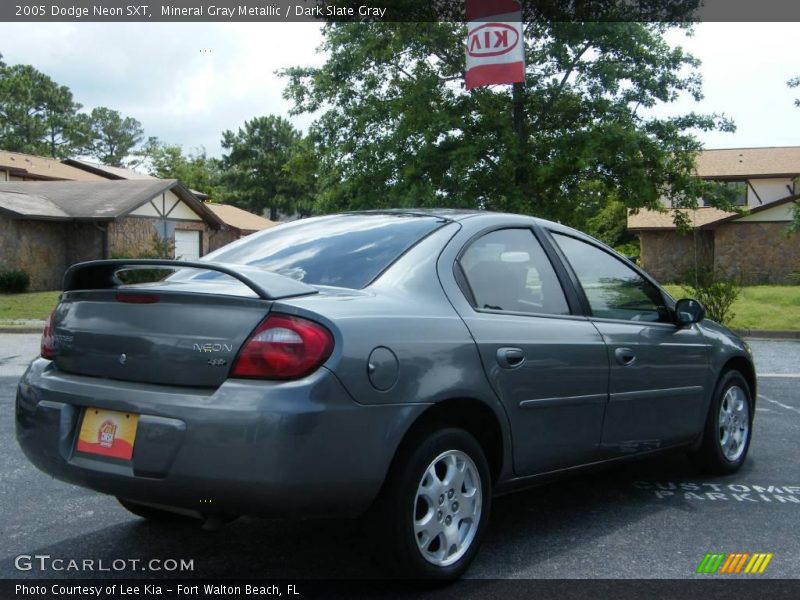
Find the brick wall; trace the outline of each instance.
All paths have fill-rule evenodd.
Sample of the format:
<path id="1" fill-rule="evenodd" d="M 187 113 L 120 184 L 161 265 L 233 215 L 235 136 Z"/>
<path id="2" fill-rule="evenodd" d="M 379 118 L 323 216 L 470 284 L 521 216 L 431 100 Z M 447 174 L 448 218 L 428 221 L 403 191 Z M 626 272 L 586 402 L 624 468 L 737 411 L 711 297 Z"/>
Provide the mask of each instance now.
<path id="1" fill-rule="evenodd" d="M 677 281 L 688 271 L 696 266 L 700 268 L 709 268 L 713 263 L 715 251 L 715 246 L 712 232 L 698 230 L 684 234 L 673 231 L 644 231 L 639 234 L 640 240 L 640 262 L 643 268 L 660 282 L 664 283 Z"/>
<path id="2" fill-rule="evenodd" d="M 757 222 L 741 223 L 732 222 L 720 225 L 715 232 L 715 241 L 714 264 L 716 271 L 727 277 L 740 277 L 743 283 L 752 284 L 785 284 L 790 282 L 786 278 L 794 271 L 800 271 L 800 235 L 787 237 L 787 222 Z"/>

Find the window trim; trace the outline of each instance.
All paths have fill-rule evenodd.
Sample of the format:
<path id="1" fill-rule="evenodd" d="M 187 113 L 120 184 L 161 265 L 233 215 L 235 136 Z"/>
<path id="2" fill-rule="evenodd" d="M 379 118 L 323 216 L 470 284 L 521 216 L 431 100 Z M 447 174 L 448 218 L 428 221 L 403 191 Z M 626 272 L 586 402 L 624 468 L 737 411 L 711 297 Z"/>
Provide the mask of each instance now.
<path id="1" fill-rule="evenodd" d="M 484 229 L 471 236 L 462 246 L 456 255 L 453 265 L 453 276 L 459 289 L 473 312 L 497 315 L 542 317 L 551 318 L 569 318 L 584 317 L 576 309 L 580 309 L 574 290 L 571 286 L 566 286 L 564 276 L 563 268 L 554 257 L 547 244 L 543 242 L 537 234 L 536 227 L 532 225 L 519 225 L 499 224 Z M 539 244 L 552 268 L 563 293 L 569 312 L 564 314 L 512 311 L 484 308 L 478 308 L 475 295 L 461 263 L 461 259 L 468 249 L 478 240 L 487 235 L 502 230 L 526 230 L 532 235 L 534 242 Z"/>
<path id="2" fill-rule="evenodd" d="M 626 258 L 590 239 L 586 239 L 568 232 L 559 231 L 547 228 L 545 232 L 551 245 L 570 274 L 570 278 L 580 298 L 587 318 L 594 321 L 634 324 L 651 326 L 678 328 L 674 322 L 674 300 L 652 277 Z M 628 319 L 618 319 L 594 315 L 586 293 L 570 262 L 554 237 L 556 234 L 571 238 L 577 241 L 585 243 L 603 252 L 628 267 L 645 280 L 652 284 L 659 293 L 670 316 L 673 320 L 669 322 L 655 321 L 635 321 Z"/>

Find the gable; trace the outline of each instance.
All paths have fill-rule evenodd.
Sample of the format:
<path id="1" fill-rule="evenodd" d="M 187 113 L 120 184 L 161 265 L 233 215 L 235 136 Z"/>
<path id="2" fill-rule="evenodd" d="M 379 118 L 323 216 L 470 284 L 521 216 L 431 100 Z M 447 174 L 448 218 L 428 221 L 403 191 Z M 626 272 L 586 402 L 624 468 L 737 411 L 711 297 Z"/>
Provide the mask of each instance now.
<path id="1" fill-rule="evenodd" d="M 166 218 L 178 220 L 203 221 L 204 220 L 171 190 L 167 190 L 136 209 L 129 214 L 132 216 L 137 216 L 155 218 Z"/>
<path id="2" fill-rule="evenodd" d="M 793 216 L 793 203 L 789 202 L 784 202 L 773 206 L 769 207 L 739 218 L 733 220 L 734 223 L 747 222 L 787 222 L 792 220 Z"/>

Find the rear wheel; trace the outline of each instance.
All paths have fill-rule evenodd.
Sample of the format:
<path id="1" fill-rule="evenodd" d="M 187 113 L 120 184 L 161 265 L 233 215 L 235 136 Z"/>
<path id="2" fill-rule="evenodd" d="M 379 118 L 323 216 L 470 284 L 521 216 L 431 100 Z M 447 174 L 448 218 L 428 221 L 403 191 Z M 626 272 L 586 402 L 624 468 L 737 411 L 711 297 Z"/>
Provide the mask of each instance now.
<path id="1" fill-rule="evenodd" d="M 701 468 L 710 473 L 727 474 L 737 471 L 741 466 L 746 458 L 750 443 L 752 428 L 753 404 L 749 385 L 739 371 L 729 371 L 723 375 L 718 384 L 707 417 L 702 444 L 694 456 Z"/>
<path id="2" fill-rule="evenodd" d="M 383 562 L 397 574 L 411 577 L 446 580 L 457 578 L 465 571 L 476 554 L 489 516 L 491 505 L 491 481 L 488 465 L 482 449 L 473 436 L 461 429 L 449 428 L 432 432 L 404 446 L 392 470 L 375 512 L 372 527 Z"/>

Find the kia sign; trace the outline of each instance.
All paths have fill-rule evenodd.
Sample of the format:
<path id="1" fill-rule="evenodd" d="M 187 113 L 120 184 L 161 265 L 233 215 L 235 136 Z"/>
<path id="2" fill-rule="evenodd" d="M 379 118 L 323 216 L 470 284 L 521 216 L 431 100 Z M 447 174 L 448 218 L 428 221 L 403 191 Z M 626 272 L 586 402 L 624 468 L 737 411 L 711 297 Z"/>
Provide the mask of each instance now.
<path id="1" fill-rule="evenodd" d="M 523 42 L 520 4 L 514 0 L 466 0 L 468 31 L 466 46 L 466 89 L 496 84 L 504 84 L 524 81 L 524 46 Z"/>
<path id="2" fill-rule="evenodd" d="M 467 53 L 472 57 L 486 57 L 499 56 L 513 51 L 519 44 L 519 32 L 514 26 L 504 23 L 488 23 L 479 26 L 470 32 Z"/>

